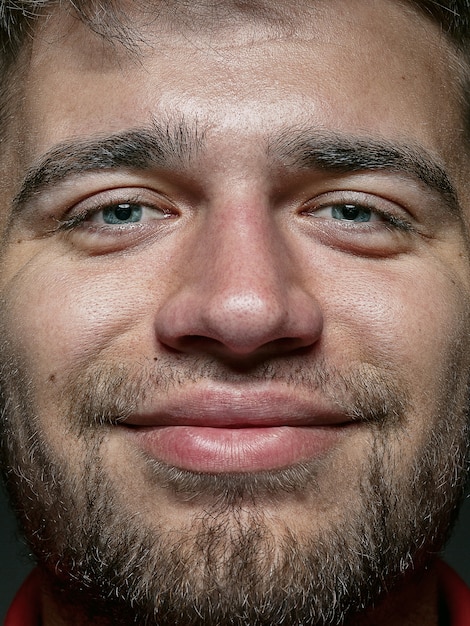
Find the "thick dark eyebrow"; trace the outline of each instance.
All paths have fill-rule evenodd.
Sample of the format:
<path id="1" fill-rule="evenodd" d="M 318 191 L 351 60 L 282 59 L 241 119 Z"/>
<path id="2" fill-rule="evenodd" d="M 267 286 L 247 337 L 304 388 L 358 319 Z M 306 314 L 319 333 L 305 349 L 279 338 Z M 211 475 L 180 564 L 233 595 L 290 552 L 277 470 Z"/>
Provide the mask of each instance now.
<path id="1" fill-rule="evenodd" d="M 157 168 L 181 167 L 203 148 L 204 133 L 195 125 L 191 128 L 182 121 L 176 124 L 164 126 L 155 122 L 150 127 L 134 129 L 108 136 L 74 139 L 60 144 L 44 154 L 27 172 L 12 205 L 12 217 L 19 213 L 38 193 L 61 182 L 70 176 L 86 172 L 124 168 L 142 170 Z M 365 138 L 326 132 L 287 129 L 269 142 L 268 151 L 270 158 L 294 169 L 324 170 L 339 174 L 373 171 L 387 171 L 410 176 L 420 181 L 433 192 L 438 193 L 453 213 L 461 215 L 461 209 L 455 187 L 441 162 L 421 146 L 394 142 L 384 139 Z"/>
<path id="2" fill-rule="evenodd" d="M 124 168 L 143 170 L 159 167 L 180 167 L 189 161 L 202 145 L 203 136 L 197 127 L 189 128 L 182 122 L 172 126 L 162 126 L 155 123 L 150 127 L 134 129 L 108 136 L 74 139 L 59 144 L 42 156 L 27 172 L 13 201 L 12 214 L 17 213 L 30 202 L 33 197 L 45 189 L 58 184 L 70 176 L 86 172 Z"/>
<path id="3" fill-rule="evenodd" d="M 460 214 L 461 210 L 456 189 L 443 164 L 422 146 L 366 137 L 353 137 L 332 133 L 308 133 L 302 131 L 282 133 L 270 143 L 270 151 L 273 157 L 282 161 L 285 166 L 297 169 L 305 169 L 324 170 L 339 174 L 373 171 L 382 171 L 405 175 L 421 182 L 433 192 L 438 194 L 455 214 Z"/>

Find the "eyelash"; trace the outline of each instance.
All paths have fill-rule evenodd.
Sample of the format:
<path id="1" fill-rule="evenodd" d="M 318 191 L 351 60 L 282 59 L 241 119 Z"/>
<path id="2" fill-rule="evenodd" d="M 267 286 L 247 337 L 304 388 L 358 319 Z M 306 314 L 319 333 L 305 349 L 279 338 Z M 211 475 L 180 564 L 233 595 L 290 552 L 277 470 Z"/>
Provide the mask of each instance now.
<path id="1" fill-rule="evenodd" d="M 71 231 L 86 223 L 91 217 L 110 208 L 126 204 L 139 206 L 143 209 L 157 209 L 171 217 L 172 213 L 163 206 L 157 206 L 157 202 L 153 207 L 149 202 L 144 202 L 141 196 L 137 195 L 135 196 L 122 196 L 115 199 L 113 198 L 108 201 L 97 200 L 94 205 L 86 208 L 71 216 L 64 219 L 58 220 L 56 231 Z M 104 229 L 109 225 L 103 224 L 98 227 Z M 111 230 L 117 230 L 115 226 Z"/>
<path id="2" fill-rule="evenodd" d="M 385 199 L 362 192 L 354 191 L 333 191 L 324 193 L 307 202 L 301 210 L 300 215 L 312 219 L 324 219 L 323 223 L 329 230 L 333 228 L 336 232 L 351 233 L 374 233 L 389 231 L 408 233 L 416 230 L 412 223 L 397 214 L 399 205 Z M 135 205 L 143 209 L 161 211 L 162 217 L 154 221 L 164 221 L 168 218 L 177 216 L 178 212 L 165 197 L 140 190 L 132 195 L 132 188 L 127 191 L 122 189 L 118 192 L 103 192 L 78 203 L 61 219 L 57 220 L 56 227 L 48 232 L 71 232 L 85 228 L 91 233 L 114 235 L 144 232 L 142 229 L 149 221 L 126 222 L 110 224 L 103 222 L 93 222 L 92 218 L 108 209 L 126 204 Z M 317 214 L 321 211 L 349 206 L 355 206 L 360 210 L 370 211 L 372 215 L 378 216 L 380 221 L 345 219 L 336 218 L 331 215 L 327 218 Z M 380 206 L 381 202 L 386 207 L 391 204 L 395 209 L 389 211 Z M 79 205 L 85 205 L 81 211 Z"/>
<path id="3" fill-rule="evenodd" d="M 83 211 L 83 212 L 73 216 L 64 220 L 58 220 L 58 224 L 55 230 L 58 231 L 67 231 L 72 230 L 77 227 L 83 223 L 88 219 L 92 212 L 88 211 Z"/>
<path id="4" fill-rule="evenodd" d="M 385 222 L 381 225 L 404 232 L 409 232 L 414 230 L 412 223 L 408 220 L 397 216 L 394 212 L 385 210 L 377 207 L 376 202 L 371 202 L 369 198 L 364 199 L 364 195 L 356 192 L 341 197 L 334 197 L 331 201 L 327 197 L 331 194 L 325 194 L 327 199 L 322 201 L 322 197 L 315 199 L 314 206 L 308 207 L 302 211 L 302 214 L 307 216 L 321 218 L 317 215 L 319 211 L 330 209 L 334 207 L 344 207 L 348 205 L 354 206 L 360 209 L 364 209 L 379 217 Z M 331 218 L 344 226 L 354 224 L 357 229 L 358 224 L 363 228 L 371 228 L 372 224 L 365 222 L 356 222 L 345 220 L 335 220 Z"/>

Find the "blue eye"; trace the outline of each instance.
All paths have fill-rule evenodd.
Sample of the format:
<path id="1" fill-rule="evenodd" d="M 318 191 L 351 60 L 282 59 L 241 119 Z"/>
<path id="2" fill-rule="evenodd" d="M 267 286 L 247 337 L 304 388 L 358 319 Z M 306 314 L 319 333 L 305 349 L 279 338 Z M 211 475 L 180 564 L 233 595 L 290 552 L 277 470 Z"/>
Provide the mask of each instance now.
<path id="1" fill-rule="evenodd" d="M 129 203 L 120 203 L 106 208 L 102 210 L 102 218 L 104 223 L 113 225 L 135 223 L 141 221 L 143 212 L 143 209 L 141 205 Z"/>
<path id="2" fill-rule="evenodd" d="M 337 204 L 331 206 L 331 218 L 338 220 L 342 220 L 356 222 L 369 222 L 373 217 L 372 210 L 360 205 L 354 204 Z"/>
<path id="3" fill-rule="evenodd" d="M 353 223 L 386 222 L 391 221 L 391 217 L 383 214 L 373 208 L 369 208 L 366 204 L 347 202 L 342 203 L 334 202 L 309 212 L 310 216 L 331 220 Z"/>

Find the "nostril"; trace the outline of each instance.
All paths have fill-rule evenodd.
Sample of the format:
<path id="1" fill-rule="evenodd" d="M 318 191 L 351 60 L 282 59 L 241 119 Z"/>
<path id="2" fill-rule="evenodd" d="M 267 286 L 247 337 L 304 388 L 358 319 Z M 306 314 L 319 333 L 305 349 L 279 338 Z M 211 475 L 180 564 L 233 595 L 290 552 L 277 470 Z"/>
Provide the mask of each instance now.
<path id="1" fill-rule="evenodd" d="M 171 345 L 163 344 L 168 352 L 175 354 L 210 355 L 215 359 L 228 365 L 232 368 L 244 370 L 269 359 L 285 356 L 303 356 L 309 353 L 315 344 L 314 342 L 293 337 L 279 338 L 261 344 L 237 343 L 232 345 L 225 340 L 223 341 L 202 335 L 187 335 L 176 338 Z"/>
<path id="2" fill-rule="evenodd" d="M 272 345 L 277 351 L 290 352 L 294 352 L 298 353 L 308 351 L 314 342 L 312 342 L 310 337 L 303 338 L 297 337 L 290 337 L 288 338 L 279 338 L 274 340 L 266 345 Z"/>

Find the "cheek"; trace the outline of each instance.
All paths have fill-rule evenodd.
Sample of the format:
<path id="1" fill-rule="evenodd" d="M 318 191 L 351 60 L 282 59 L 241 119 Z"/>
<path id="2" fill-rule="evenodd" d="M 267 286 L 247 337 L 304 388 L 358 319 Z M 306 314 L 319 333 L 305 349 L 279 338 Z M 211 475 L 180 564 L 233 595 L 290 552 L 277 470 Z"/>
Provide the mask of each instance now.
<path id="1" fill-rule="evenodd" d="M 334 354 L 334 362 L 342 362 L 346 368 L 348 363 L 357 359 L 393 373 L 399 386 L 410 400 L 410 414 L 424 416 L 437 416 L 449 393 L 455 394 L 465 403 L 464 390 L 467 379 L 466 373 L 470 365 L 469 298 L 466 282 L 436 263 L 432 264 L 419 261 L 406 267 L 385 265 L 377 271 L 366 271 L 357 274 L 353 286 L 348 288 L 348 281 L 337 281 L 335 296 L 330 299 L 330 318 L 331 332 L 325 338 L 328 353 Z M 417 420 L 424 428 L 426 422 L 423 418 Z"/>
<path id="2" fill-rule="evenodd" d="M 62 259 L 54 263 L 35 263 L 25 267 L 9 284 L 2 295 L 6 304 L 6 331 L 13 342 L 13 347 L 27 364 L 34 381 L 42 383 L 52 378 L 56 380 L 74 373 L 103 351 L 120 359 L 132 352 L 138 334 L 142 337 L 143 317 L 147 322 L 149 313 L 152 309 L 150 290 L 140 282 L 135 271 L 120 271 L 119 266 L 107 271 L 97 271 L 96 264 L 67 266 L 67 262 Z M 152 338 L 148 337 L 148 352 L 152 349 Z"/>

